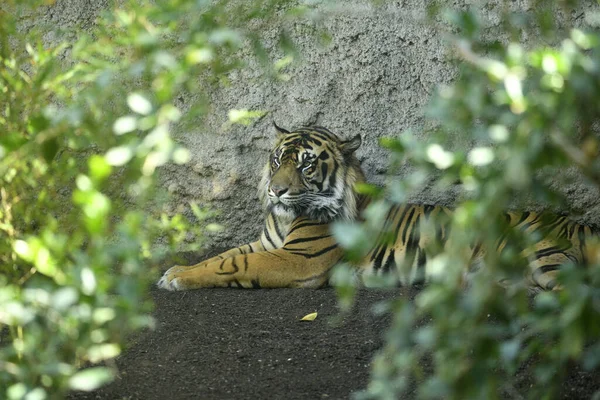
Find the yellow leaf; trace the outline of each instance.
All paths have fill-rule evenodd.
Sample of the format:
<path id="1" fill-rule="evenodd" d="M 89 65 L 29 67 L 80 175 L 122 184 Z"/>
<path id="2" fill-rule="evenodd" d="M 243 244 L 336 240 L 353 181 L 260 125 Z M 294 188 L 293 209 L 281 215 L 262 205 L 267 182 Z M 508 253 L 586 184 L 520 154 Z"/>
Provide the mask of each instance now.
<path id="1" fill-rule="evenodd" d="M 318 314 L 317 312 L 313 312 L 313 313 L 308 314 L 301 318 L 300 320 L 303 321 L 311 321 L 315 320 Z"/>

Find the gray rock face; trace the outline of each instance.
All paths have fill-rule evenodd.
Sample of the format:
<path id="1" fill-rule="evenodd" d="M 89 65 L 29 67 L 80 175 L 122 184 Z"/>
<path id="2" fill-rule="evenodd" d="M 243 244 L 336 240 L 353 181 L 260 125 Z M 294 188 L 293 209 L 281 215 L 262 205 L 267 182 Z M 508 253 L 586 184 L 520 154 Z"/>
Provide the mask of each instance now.
<path id="1" fill-rule="evenodd" d="M 381 183 L 386 175 L 388 156 L 378 145 L 378 138 L 401 134 L 404 130 L 421 126 L 424 122 L 422 110 L 435 86 L 451 80 L 455 70 L 447 63 L 442 38 L 424 24 L 424 5 L 392 6 L 376 9 L 364 1 L 331 11 L 323 20 L 326 30 L 332 35 L 329 45 L 319 45 L 313 37 L 303 34 L 308 27 L 298 22 L 291 29 L 303 60 L 289 71 L 291 80 L 284 82 L 258 80 L 257 68 L 250 67 L 230 75 L 231 85 L 211 95 L 213 104 L 212 113 L 208 118 L 209 132 L 189 132 L 179 135 L 181 142 L 192 151 L 192 162 L 183 166 L 170 166 L 164 173 L 164 181 L 178 199 L 173 204 L 182 205 L 192 200 L 222 212 L 217 220 L 227 229 L 211 238 L 214 245 L 224 247 L 254 239 L 262 227 L 262 211 L 256 195 L 256 188 L 275 135 L 271 121 L 287 129 L 312 124 L 319 124 L 346 138 L 361 134 L 363 143 L 357 154 L 370 181 Z M 233 126 L 223 131 L 229 109 L 247 109 L 269 111 L 265 117 L 250 127 Z M 421 199 L 430 202 L 448 202 L 447 196 L 439 194 Z"/>
<path id="2" fill-rule="evenodd" d="M 262 227 L 262 210 L 255 194 L 261 170 L 266 161 L 274 136 L 272 121 L 287 129 L 310 124 L 319 124 L 346 138 L 361 134 L 364 143 L 357 153 L 370 182 L 382 183 L 386 175 L 389 155 L 377 145 L 381 137 L 399 135 L 407 129 L 413 129 L 416 135 L 427 123 L 422 112 L 436 86 L 451 82 L 456 71 L 449 61 L 452 54 L 441 35 L 425 23 L 425 2 L 395 2 L 379 8 L 372 7 L 369 2 L 354 1 L 336 9 L 329 9 L 323 19 L 326 30 L 331 34 L 331 41 L 327 46 L 320 45 L 308 34 L 305 24 L 297 23 L 290 27 L 302 58 L 301 63 L 290 70 L 291 80 L 282 83 L 257 79 L 259 69 L 252 65 L 230 75 L 231 85 L 211 95 L 213 108 L 208 120 L 208 132 L 186 132 L 179 136 L 182 143 L 192 151 L 192 160 L 188 165 L 166 168 L 164 180 L 177 199 L 171 204 L 181 207 L 191 200 L 220 211 L 219 221 L 225 228 L 224 232 L 210 236 L 207 246 L 228 247 L 255 239 Z M 558 185 L 572 198 L 573 209 L 586 210 L 579 218 L 580 222 L 599 224 L 600 218 L 597 192 L 585 186 L 575 173 L 567 173 Z M 224 130 L 228 109 L 268 110 L 267 116 L 250 127 L 234 126 Z M 459 189 L 442 193 L 427 191 L 414 197 L 413 201 L 433 204 L 451 204 Z M 400 177 L 410 174 L 409 166 L 400 170 Z M 469 146 L 457 138 L 456 148 Z"/>
<path id="3" fill-rule="evenodd" d="M 298 45 L 302 61 L 287 70 L 291 77 L 287 82 L 260 79 L 259 68 L 249 55 L 248 67 L 230 74 L 230 85 L 207 95 L 211 101 L 211 111 L 203 128 L 177 133 L 178 140 L 192 152 L 192 160 L 184 166 L 169 166 L 163 169 L 161 179 L 173 197 L 170 208 L 190 214 L 188 203 L 192 201 L 220 212 L 216 220 L 226 228 L 223 232 L 210 235 L 205 247 L 229 247 L 256 239 L 261 227 L 263 214 L 256 194 L 262 168 L 266 161 L 274 136 L 272 121 L 287 129 L 310 124 L 320 124 L 347 139 L 360 133 L 364 143 L 357 153 L 370 182 L 380 183 L 384 180 L 389 157 L 378 145 L 378 138 L 397 135 L 412 128 L 416 134 L 427 124 L 422 112 L 436 86 L 451 82 L 456 72 L 448 60 L 452 55 L 442 36 L 425 23 L 426 0 L 388 2 L 380 7 L 373 7 L 370 2 L 353 0 L 323 11 L 321 22 L 331 35 L 330 44 L 322 45 L 309 33 L 313 30 L 310 23 L 296 22 L 287 27 Z M 587 210 L 580 220 L 600 226 L 600 208 L 597 191 L 588 189 L 575 174 L 566 174 L 558 185 L 570 196 L 575 209 Z M 52 23 L 88 22 L 106 2 L 79 1 L 59 2 L 48 10 L 47 16 Z M 266 116 L 248 127 L 226 125 L 229 109 L 267 110 Z M 419 202 L 450 204 L 457 192 L 426 192 L 413 199 Z M 266 35 L 272 39 L 266 46 L 275 49 L 275 29 Z M 494 15 L 483 9 L 484 16 L 494 23 Z M 469 145 L 457 139 L 456 148 Z M 399 174 L 406 175 L 411 171 L 406 167 Z M 277 58 L 277 50 L 272 50 L 273 56 Z M 192 100 L 183 98 L 183 104 Z"/>

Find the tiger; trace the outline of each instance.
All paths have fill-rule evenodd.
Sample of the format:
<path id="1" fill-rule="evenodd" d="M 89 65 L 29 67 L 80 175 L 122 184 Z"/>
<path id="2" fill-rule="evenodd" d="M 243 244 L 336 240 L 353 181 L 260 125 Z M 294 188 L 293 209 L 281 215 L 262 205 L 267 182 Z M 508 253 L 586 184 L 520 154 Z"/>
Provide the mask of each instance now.
<path id="1" fill-rule="evenodd" d="M 259 240 L 234 248 L 192 266 L 173 266 L 164 273 L 158 283 L 158 287 L 173 291 L 217 287 L 252 288 L 318 288 L 328 285 L 333 267 L 344 261 L 344 250 L 332 233 L 332 224 L 341 221 L 358 221 L 369 201 L 367 197 L 359 195 L 355 189 L 357 185 L 367 181 L 355 153 L 362 143 L 360 134 L 346 141 L 323 126 L 305 126 L 289 131 L 273 123 L 276 135 L 275 143 L 262 173 L 258 194 L 265 213 L 264 226 Z M 389 207 L 378 239 L 362 259 L 354 265 L 357 276 L 392 275 L 399 285 L 417 284 L 427 280 L 428 247 L 434 240 L 444 244 L 451 240 L 451 231 L 443 224 L 430 232 L 419 228 L 432 221 L 448 219 L 454 211 L 447 207 L 422 204 L 397 204 Z M 545 234 L 533 247 L 526 279 L 527 284 L 540 290 L 558 290 L 557 278 L 561 265 L 568 263 L 586 264 L 586 240 L 594 234 L 589 227 L 575 223 L 564 216 L 548 216 L 542 213 L 528 212 L 506 212 L 505 216 L 508 226 L 524 231 L 543 230 Z M 475 265 L 484 257 L 485 249 L 476 242 L 470 249 L 471 264 Z M 497 247 L 498 252 L 506 245 L 506 240 L 499 239 Z M 392 233 L 392 240 L 383 240 L 384 232 Z"/>

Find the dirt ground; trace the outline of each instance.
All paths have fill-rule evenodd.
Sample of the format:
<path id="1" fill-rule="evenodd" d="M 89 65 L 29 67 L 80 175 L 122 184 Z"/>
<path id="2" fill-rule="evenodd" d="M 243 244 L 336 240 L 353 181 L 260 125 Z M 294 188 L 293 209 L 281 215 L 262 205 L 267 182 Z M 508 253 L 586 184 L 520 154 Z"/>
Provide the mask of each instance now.
<path id="1" fill-rule="evenodd" d="M 348 399 L 352 393 L 365 388 L 369 380 L 371 357 L 382 344 L 382 338 L 390 321 L 389 317 L 374 316 L 371 309 L 374 304 L 397 295 L 414 297 L 416 289 L 393 291 L 363 290 L 358 295 L 355 310 L 336 324 L 334 320 L 339 313 L 335 291 L 330 288 L 319 290 L 281 289 L 261 290 L 210 289 L 175 293 L 153 289 L 151 294 L 155 302 L 156 330 L 141 332 L 117 361 L 119 376 L 111 385 L 91 393 L 73 393 L 69 399 L 145 399 Z M 564 387 L 563 399 L 589 399 L 600 386 L 600 376 L 575 369 Z M 303 316 L 316 310 L 319 316 L 312 322 L 298 321 Z M 523 376 L 522 384 L 527 385 L 530 379 Z"/>
<path id="2" fill-rule="evenodd" d="M 141 333 L 117 361 L 120 376 L 113 384 L 94 393 L 72 395 L 71 399 L 261 399 L 265 398 L 306 399 L 329 399 L 348 398 L 352 392 L 363 389 L 368 381 L 372 354 L 382 343 L 382 334 L 389 323 L 389 318 L 375 317 L 371 312 L 371 306 L 379 301 L 395 296 L 393 292 L 371 291 L 361 293 L 358 298 L 356 311 L 346 317 L 338 324 L 333 323 L 334 317 L 339 315 L 335 291 L 330 288 L 319 290 L 278 289 L 260 290 L 213 289 L 184 292 L 151 291 L 155 304 L 156 330 Z M 298 321 L 305 315 L 317 311 L 319 316 L 312 322 Z"/>

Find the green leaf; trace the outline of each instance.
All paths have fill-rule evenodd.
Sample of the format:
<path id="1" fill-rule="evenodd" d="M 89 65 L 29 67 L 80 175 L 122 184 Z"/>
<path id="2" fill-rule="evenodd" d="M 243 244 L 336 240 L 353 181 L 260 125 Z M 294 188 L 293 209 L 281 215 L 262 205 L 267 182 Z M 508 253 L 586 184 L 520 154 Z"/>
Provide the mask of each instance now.
<path id="1" fill-rule="evenodd" d="M 25 384 L 21 383 L 16 383 L 18 384 L 11 385 L 7 390 L 8 399 L 11 400 L 19 400 L 24 398 L 24 397 L 27 392 L 27 388 Z"/>
<path id="2" fill-rule="evenodd" d="M 56 310 L 61 311 L 66 310 L 73 305 L 79 300 L 79 294 L 75 288 L 68 286 L 59 289 L 52 294 L 52 305 Z"/>
<path id="3" fill-rule="evenodd" d="M 290 54 L 292 55 L 296 55 L 297 51 L 296 46 L 294 42 L 291 38 L 287 32 L 284 31 L 280 33 L 279 38 L 279 45 L 282 50 L 286 55 Z"/>
<path id="4" fill-rule="evenodd" d="M 0 136 L 0 142 L 6 150 L 6 151 L 10 152 L 18 149 L 26 143 L 28 142 L 28 139 L 21 133 L 12 132 L 14 133 L 7 133 Z"/>
<path id="5" fill-rule="evenodd" d="M 102 344 L 93 346 L 88 349 L 88 354 L 89 358 L 92 363 L 97 363 L 103 360 L 111 359 L 119 355 L 121 352 L 120 346 L 116 344 L 112 343 L 106 343 Z"/>
<path id="6" fill-rule="evenodd" d="M 127 98 L 127 103 L 130 109 L 134 112 L 143 115 L 149 115 L 152 111 L 153 108 L 151 103 L 146 97 L 139 93 L 130 93 Z"/>
<path id="7" fill-rule="evenodd" d="M 405 150 L 403 143 L 398 139 L 389 137 L 384 137 L 379 139 L 379 144 L 383 147 L 392 151 L 400 153 L 404 152 Z"/>
<path id="8" fill-rule="evenodd" d="M 105 367 L 94 367 L 79 372 L 72 376 L 69 381 L 69 387 L 74 390 L 89 391 L 97 389 L 107 383 L 111 382 L 114 378 L 113 372 Z"/>
<path id="9" fill-rule="evenodd" d="M 510 362 L 514 361 L 519 354 L 521 347 L 521 342 L 517 338 L 512 340 L 506 341 L 501 344 L 500 349 L 501 355 L 506 361 Z"/>
<path id="10" fill-rule="evenodd" d="M 112 169 L 110 165 L 104 157 L 98 155 L 94 155 L 89 158 L 88 162 L 88 166 L 90 173 L 91 178 L 96 181 L 102 181 L 106 178 L 111 174 Z"/>
<path id="11" fill-rule="evenodd" d="M 132 115 L 129 115 L 118 118 L 113 125 L 113 130 L 116 135 L 122 135 L 134 131 L 137 127 L 137 117 Z"/>
<path id="12" fill-rule="evenodd" d="M 48 128 L 50 121 L 43 115 L 37 115 L 32 118 L 29 122 L 29 124 L 31 131 L 35 132 L 35 133 L 43 131 Z"/>
<path id="13" fill-rule="evenodd" d="M 13 242 L 13 250 L 18 256 L 27 261 L 31 262 L 34 258 L 34 251 L 26 240 L 17 240 Z"/>
<path id="14" fill-rule="evenodd" d="M 203 47 L 201 48 L 193 48 L 188 50 L 186 54 L 186 62 L 190 64 L 207 64 L 213 61 L 215 55 L 213 49 L 210 47 Z"/>
<path id="15" fill-rule="evenodd" d="M 47 276 L 52 277 L 56 277 L 59 271 L 57 267 L 56 262 L 48 249 L 40 243 L 35 256 L 35 264 L 37 271 Z"/>
<path id="16" fill-rule="evenodd" d="M 105 159 L 108 164 L 114 166 L 122 166 L 128 163 L 134 155 L 133 150 L 128 146 L 118 146 L 108 150 L 105 156 Z"/>
<path id="17" fill-rule="evenodd" d="M 48 399 L 46 390 L 40 387 L 37 387 L 30 391 L 25 395 L 24 400 L 44 400 Z"/>
<path id="18" fill-rule="evenodd" d="M 357 193 L 374 197 L 381 195 L 383 192 L 383 188 L 379 186 L 371 184 L 365 183 L 359 183 L 355 185 L 355 189 Z"/>
<path id="19" fill-rule="evenodd" d="M 263 67 L 266 67 L 269 63 L 269 56 L 268 52 L 265 48 L 260 38 L 256 35 L 250 35 L 249 38 L 254 54 L 257 58 Z"/>
<path id="20" fill-rule="evenodd" d="M 228 115 L 230 123 L 237 123 L 243 125 L 250 125 L 253 121 L 262 117 L 267 113 L 263 111 L 250 111 L 246 109 L 241 109 L 239 110 L 233 109 L 229 111 Z"/>
<path id="21" fill-rule="evenodd" d="M 59 149 L 59 144 L 57 139 L 55 138 L 51 138 L 51 139 L 44 141 L 41 145 L 42 153 L 44 158 L 47 163 L 49 163 L 53 160 Z"/>
<path id="22" fill-rule="evenodd" d="M 447 20 L 459 28 L 460 28 L 461 32 L 464 37 L 470 38 L 474 38 L 479 29 L 479 22 L 477 17 L 474 11 L 457 11 L 453 10 L 447 12 L 446 15 Z"/>
<path id="23" fill-rule="evenodd" d="M 333 233 L 337 241 L 342 247 L 347 248 L 352 248 L 358 246 L 362 243 L 367 242 L 367 234 L 363 228 L 359 225 L 354 223 L 340 222 L 334 224 L 332 228 Z"/>

